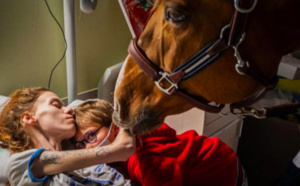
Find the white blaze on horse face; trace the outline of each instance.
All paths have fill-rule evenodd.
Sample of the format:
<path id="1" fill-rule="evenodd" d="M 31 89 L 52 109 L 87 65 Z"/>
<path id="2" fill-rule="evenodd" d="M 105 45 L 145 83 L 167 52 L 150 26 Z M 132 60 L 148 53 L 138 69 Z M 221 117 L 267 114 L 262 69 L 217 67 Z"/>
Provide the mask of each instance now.
<path id="1" fill-rule="evenodd" d="M 124 62 L 123 63 L 123 64 L 121 68 L 118 76 L 116 82 L 115 87 L 115 89 L 116 91 L 121 82 L 124 76 L 125 67 L 127 63 L 129 55 L 128 55 Z"/>
<path id="2" fill-rule="evenodd" d="M 123 78 L 125 73 L 125 69 L 128 59 L 129 55 L 128 55 L 124 62 L 123 63 L 123 64 L 118 75 L 115 86 L 115 91 L 116 91 L 120 84 Z M 116 100 L 115 98 L 114 101 L 114 106 L 115 108 L 113 109 L 118 110 L 116 107 L 117 107 Z"/>

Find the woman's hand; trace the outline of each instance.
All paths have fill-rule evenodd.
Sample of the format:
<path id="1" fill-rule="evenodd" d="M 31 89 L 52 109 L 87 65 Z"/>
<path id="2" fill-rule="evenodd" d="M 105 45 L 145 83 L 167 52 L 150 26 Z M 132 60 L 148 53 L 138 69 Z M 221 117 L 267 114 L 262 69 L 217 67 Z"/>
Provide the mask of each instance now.
<path id="1" fill-rule="evenodd" d="M 118 160 L 119 161 L 126 161 L 135 151 L 136 142 L 135 140 L 135 136 L 130 133 L 127 129 L 120 128 L 119 132 L 116 138 L 111 145 L 111 150 L 114 152 L 112 153 Z"/>

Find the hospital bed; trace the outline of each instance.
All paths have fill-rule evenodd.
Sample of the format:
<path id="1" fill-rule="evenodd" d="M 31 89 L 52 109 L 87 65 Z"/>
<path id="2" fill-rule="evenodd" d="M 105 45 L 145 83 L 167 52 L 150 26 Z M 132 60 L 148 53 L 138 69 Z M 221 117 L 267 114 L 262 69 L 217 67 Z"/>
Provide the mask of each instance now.
<path id="1" fill-rule="evenodd" d="M 216 114 L 207 113 L 201 110 L 194 108 L 184 113 L 172 116 L 167 117 L 165 121 L 167 124 L 176 130 L 177 134 L 180 134 L 188 130 L 195 130 L 198 134 L 202 134 L 208 136 L 216 136 L 229 145 L 232 149 L 236 151 L 240 134 L 240 130 L 242 125 L 242 119 L 232 115 L 229 115 L 222 117 L 220 115 Z M 113 95 L 117 78 L 120 71 L 122 67 L 123 62 L 121 62 L 109 68 L 108 67 L 99 81 L 97 89 L 97 98 L 105 99 L 112 103 L 113 103 Z M 5 159 L 7 159 L 10 154 L 6 149 L 0 149 L 0 168 L 1 166 L 0 175 L 0 185 L 6 183 L 6 163 Z M 0 113 L 4 103 L 10 99 L 4 96 L 0 96 Z M 70 105 L 75 106 L 79 103 L 78 100 L 74 100 Z M 96 97 L 86 97 L 86 99 L 94 98 Z"/>

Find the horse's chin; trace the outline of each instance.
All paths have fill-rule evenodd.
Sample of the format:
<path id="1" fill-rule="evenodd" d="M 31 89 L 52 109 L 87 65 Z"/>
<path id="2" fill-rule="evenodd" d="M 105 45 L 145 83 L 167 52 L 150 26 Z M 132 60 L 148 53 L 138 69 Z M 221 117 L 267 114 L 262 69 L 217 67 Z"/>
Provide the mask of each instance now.
<path id="1" fill-rule="evenodd" d="M 144 117 L 142 118 L 137 116 L 135 119 L 135 117 L 131 118 L 125 122 L 124 121 L 120 122 L 118 118 L 118 114 L 119 113 L 115 112 L 113 114 L 113 122 L 118 126 L 127 129 L 129 129 L 132 134 L 136 135 L 140 135 L 147 134 L 151 132 L 160 126 L 161 126 L 164 120 L 164 119 L 160 117 L 155 114 L 157 116 L 148 117 Z"/>
<path id="2" fill-rule="evenodd" d="M 149 124 L 141 123 L 136 125 L 131 128 L 130 127 L 130 132 L 135 135 L 142 135 L 147 134 L 153 131 L 161 126 L 163 122 L 158 122 L 160 123 L 152 124 L 151 125 Z"/>

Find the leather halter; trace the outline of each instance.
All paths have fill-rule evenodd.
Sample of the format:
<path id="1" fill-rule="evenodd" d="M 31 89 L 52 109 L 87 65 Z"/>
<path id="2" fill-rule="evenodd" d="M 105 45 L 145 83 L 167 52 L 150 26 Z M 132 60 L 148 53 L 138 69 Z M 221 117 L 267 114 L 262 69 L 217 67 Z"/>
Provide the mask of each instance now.
<path id="1" fill-rule="evenodd" d="M 255 102 L 259 99 L 269 90 L 274 88 L 278 81 L 277 77 L 275 75 L 270 81 L 262 76 L 253 72 L 249 67 L 248 63 L 243 61 L 240 56 L 238 50 L 238 45 L 244 40 L 244 29 L 246 22 L 247 16 L 250 11 L 240 8 L 239 2 L 235 0 L 235 9 L 231 23 L 222 29 L 219 40 L 207 45 L 193 56 L 170 73 L 166 72 L 149 59 L 143 50 L 137 45 L 138 38 L 133 39 L 129 44 L 128 51 L 134 59 L 143 72 L 153 80 L 158 88 L 169 95 L 177 95 L 183 98 L 188 102 L 196 107 L 209 112 L 219 113 L 225 105 L 212 103 L 204 98 L 199 96 L 194 96 L 181 89 L 178 85 L 179 82 L 187 79 L 198 73 L 212 63 L 221 55 L 223 51 L 229 48 L 233 48 L 235 51 L 235 56 L 238 61 L 236 69 L 239 74 L 245 74 L 251 77 L 264 87 L 258 94 L 240 102 L 231 104 L 230 107 L 232 112 L 235 112 L 235 109 L 249 105 Z M 257 1 L 255 0 L 250 9 L 252 11 Z M 169 87 L 163 87 L 162 82 L 167 83 Z M 243 0 L 242 5 L 250 3 Z"/>

